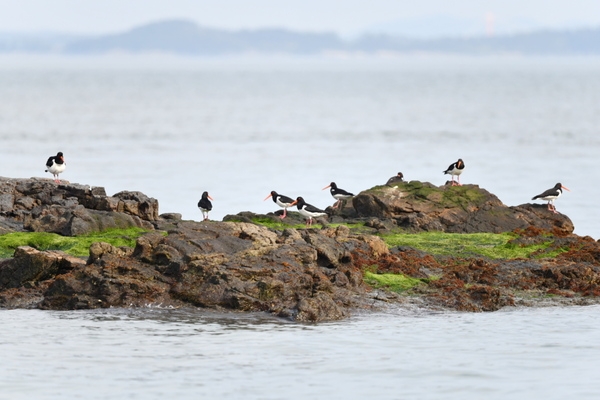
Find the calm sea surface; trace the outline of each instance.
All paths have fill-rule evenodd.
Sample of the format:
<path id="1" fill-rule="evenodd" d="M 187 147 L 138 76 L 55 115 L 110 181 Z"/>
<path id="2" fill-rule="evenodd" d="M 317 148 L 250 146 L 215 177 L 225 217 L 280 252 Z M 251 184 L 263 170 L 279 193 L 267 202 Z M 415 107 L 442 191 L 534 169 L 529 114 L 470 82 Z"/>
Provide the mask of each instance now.
<path id="1" fill-rule="evenodd" d="M 0 354 L 0 399 L 97 399 L 120 398 L 145 399 L 155 398 L 184 399 L 366 399 L 597 399 L 600 395 L 600 317 L 600 306 L 566 308 L 508 309 L 493 313 L 433 313 L 404 309 L 369 315 L 359 315 L 342 322 L 313 325 L 298 325 L 284 322 L 262 315 L 227 315 L 187 310 L 111 310 L 76 312 L 50 312 L 34 310 L 1 311 Z"/>
<path id="2" fill-rule="evenodd" d="M 249 58 L 183 60 L 158 56 L 141 57 L 58 58 L 0 55 L 0 177 L 42 177 L 46 158 L 62 150 L 67 162 L 66 181 L 105 187 L 109 195 L 122 190 L 138 190 L 158 199 L 162 212 L 180 212 L 185 219 L 201 219 L 195 204 L 205 189 L 214 197 L 212 220 L 242 211 L 267 212 L 277 209 L 272 202 L 261 201 L 272 189 L 324 208 L 335 201 L 321 188 L 334 181 L 343 188 L 356 193 L 382 183 L 401 170 L 407 179 L 444 184 L 443 170 L 460 157 L 468 166 L 460 181 L 477 184 L 497 195 L 506 205 L 519 205 L 558 182 L 570 188 L 556 203 L 558 210 L 572 218 L 578 234 L 600 238 L 600 189 L 597 164 L 600 147 L 600 58 L 493 58 L 414 56 L 402 58 L 255 59 Z M 258 398 L 262 399 L 319 398 L 457 398 L 466 399 L 599 398 L 600 307 L 587 307 L 510 310 L 489 314 L 433 313 L 401 309 L 374 315 L 360 315 L 343 322 L 315 326 L 290 324 L 260 315 L 221 315 L 196 311 L 157 310 L 82 312 L 0 311 L 0 399 L 61 398 Z"/>
<path id="3" fill-rule="evenodd" d="M 520 205 L 558 182 L 572 189 L 556 202 L 558 210 L 573 219 L 578 234 L 600 238 L 600 193 L 598 161 L 600 146 L 600 58 L 553 59 L 416 57 L 368 60 L 346 59 L 308 60 L 184 60 L 156 58 L 135 59 L 70 59 L 0 57 L 0 138 L 2 142 L 0 176 L 19 177 L 43 176 L 46 157 L 64 152 L 68 169 L 61 177 L 72 182 L 105 187 L 110 195 L 122 190 L 139 190 L 159 200 L 161 212 L 180 212 L 186 220 L 202 218 L 196 204 L 205 189 L 214 197 L 212 219 L 243 211 L 267 212 L 279 209 L 271 202 L 261 201 L 272 189 L 294 197 L 302 195 L 308 202 L 323 208 L 335 202 L 323 188 L 332 181 L 354 194 L 386 181 L 400 170 L 407 179 L 443 184 L 448 177 L 441 172 L 461 157 L 467 168 L 460 181 L 477 184 L 497 195 L 506 205 Z"/>

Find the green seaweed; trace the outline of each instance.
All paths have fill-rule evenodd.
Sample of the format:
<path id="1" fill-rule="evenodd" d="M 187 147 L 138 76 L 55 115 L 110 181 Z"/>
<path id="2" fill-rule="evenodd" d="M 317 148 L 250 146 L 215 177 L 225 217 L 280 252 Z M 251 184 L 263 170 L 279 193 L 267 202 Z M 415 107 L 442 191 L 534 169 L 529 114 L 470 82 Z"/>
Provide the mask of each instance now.
<path id="1" fill-rule="evenodd" d="M 281 219 L 277 218 L 277 221 L 275 218 L 258 216 L 252 218 L 252 223 L 259 225 L 264 226 L 271 229 L 281 230 L 289 228 L 300 229 L 305 228 L 305 224 L 290 224 L 282 221 Z"/>
<path id="2" fill-rule="evenodd" d="M 563 248 L 552 248 L 553 242 L 551 238 L 541 243 L 524 246 L 510 243 L 517 235 L 513 233 L 477 233 L 467 234 L 436 232 L 426 232 L 416 234 L 396 233 L 379 235 L 389 247 L 402 246 L 407 246 L 435 255 L 465 257 L 482 256 L 494 259 L 534 258 L 553 257 L 565 251 Z"/>
<path id="3" fill-rule="evenodd" d="M 407 276 L 402 274 L 389 274 L 391 273 L 379 274 L 365 270 L 364 275 L 364 279 L 366 283 L 375 288 L 380 288 L 399 293 L 404 292 L 414 287 L 425 283 L 424 280 Z"/>
<path id="4" fill-rule="evenodd" d="M 468 206 L 481 206 L 487 197 L 478 189 L 474 189 L 467 186 L 452 186 L 441 192 L 443 193 L 442 201 L 442 205 L 447 208 L 458 207 L 462 208 L 466 210 Z"/>
<path id="5" fill-rule="evenodd" d="M 124 246 L 129 247 L 134 247 L 136 239 L 148 231 L 140 228 L 128 228 L 124 229 L 110 229 L 102 232 L 98 232 L 74 237 L 64 236 L 55 233 L 39 232 L 16 232 L 0 235 L 0 257 L 4 258 L 11 257 L 18 246 L 29 246 L 41 250 L 61 250 L 71 255 L 79 257 L 84 257 L 89 255 L 89 248 L 92 243 L 99 242 L 106 242 L 118 247 Z"/>

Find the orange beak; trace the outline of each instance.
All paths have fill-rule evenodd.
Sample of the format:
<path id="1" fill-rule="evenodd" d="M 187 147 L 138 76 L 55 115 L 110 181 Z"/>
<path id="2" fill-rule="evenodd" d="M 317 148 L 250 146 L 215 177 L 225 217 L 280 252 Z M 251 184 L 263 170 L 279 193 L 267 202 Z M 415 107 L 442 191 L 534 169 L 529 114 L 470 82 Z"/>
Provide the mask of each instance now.
<path id="1" fill-rule="evenodd" d="M 294 204 L 298 204 L 296 203 L 299 201 L 295 200 L 289 205 L 291 206 L 296 205 Z"/>
<path id="2" fill-rule="evenodd" d="M 214 201 L 214 199 L 209 195 L 207 196 L 209 199 Z"/>
<path id="3" fill-rule="evenodd" d="M 262 201 L 265 201 L 270 198 L 272 198 L 272 195 L 270 194 Z"/>
<path id="4" fill-rule="evenodd" d="M 325 187 L 321 190 L 323 190 L 327 189 L 331 187 L 331 185 L 329 185 Z"/>
<path id="5" fill-rule="evenodd" d="M 569 191 L 571 190 L 566 187 L 561 185 L 561 188 L 566 190 Z"/>

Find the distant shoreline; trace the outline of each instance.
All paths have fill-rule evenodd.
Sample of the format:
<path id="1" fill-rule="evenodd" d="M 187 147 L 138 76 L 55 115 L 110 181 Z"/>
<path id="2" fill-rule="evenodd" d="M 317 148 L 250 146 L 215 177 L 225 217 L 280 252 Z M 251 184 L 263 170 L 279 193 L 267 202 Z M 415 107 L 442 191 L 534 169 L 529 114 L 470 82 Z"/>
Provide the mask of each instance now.
<path id="1" fill-rule="evenodd" d="M 580 67 L 597 69 L 600 64 L 600 55 L 587 56 L 575 55 L 548 56 L 509 54 L 478 55 L 431 53 L 389 53 L 373 54 L 355 53 L 331 53 L 316 55 L 275 55 L 253 54 L 223 55 L 216 56 L 182 55 L 163 53 L 144 53 L 140 54 L 114 53 L 86 55 L 47 54 L 19 52 L 20 53 L 0 53 L 0 70 L 18 69 L 23 70 L 45 70 L 49 69 L 72 70 L 88 69 L 93 70 L 127 69 L 138 70 L 192 70 L 217 68 L 227 71 L 276 69 L 287 71 L 336 70 L 390 70 L 418 68 L 435 63 L 460 66 L 468 69 L 478 65 L 482 65 L 500 68 L 504 66 L 517 65 L 530 66 L 536 68 L 542 64 L 547 68 Z"/>

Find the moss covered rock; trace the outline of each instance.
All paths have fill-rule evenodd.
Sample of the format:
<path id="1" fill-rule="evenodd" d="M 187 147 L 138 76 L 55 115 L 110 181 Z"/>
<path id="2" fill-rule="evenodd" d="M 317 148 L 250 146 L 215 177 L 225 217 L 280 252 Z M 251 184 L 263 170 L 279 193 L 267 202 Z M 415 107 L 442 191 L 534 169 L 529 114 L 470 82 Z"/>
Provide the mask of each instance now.
<path id="1" fill-rule="evenodd" d="M 550 212 L 542 205 L 527 204 L 514 207 L 505 206 L 496 196 L 477 185 L 452 186 L 448 185 L 439 187 L 427 182 L 412 181 L 399 183 L 393 187 L 385 186 L 378 186 L 362 192 L 353 198 L 353 205 L 359 217 L 375 217 L 381 219 L 391 219 L 400 227 L 410 232 L 435 231 L 462 233 L 490 232 L 495 233 L 508 232 L 518 229 L 525 229 L 531 226 L 550 231 L 555 231 L 565 234 L 572 233 L 574 229 L 573 223 L 567 216 Z"/>

